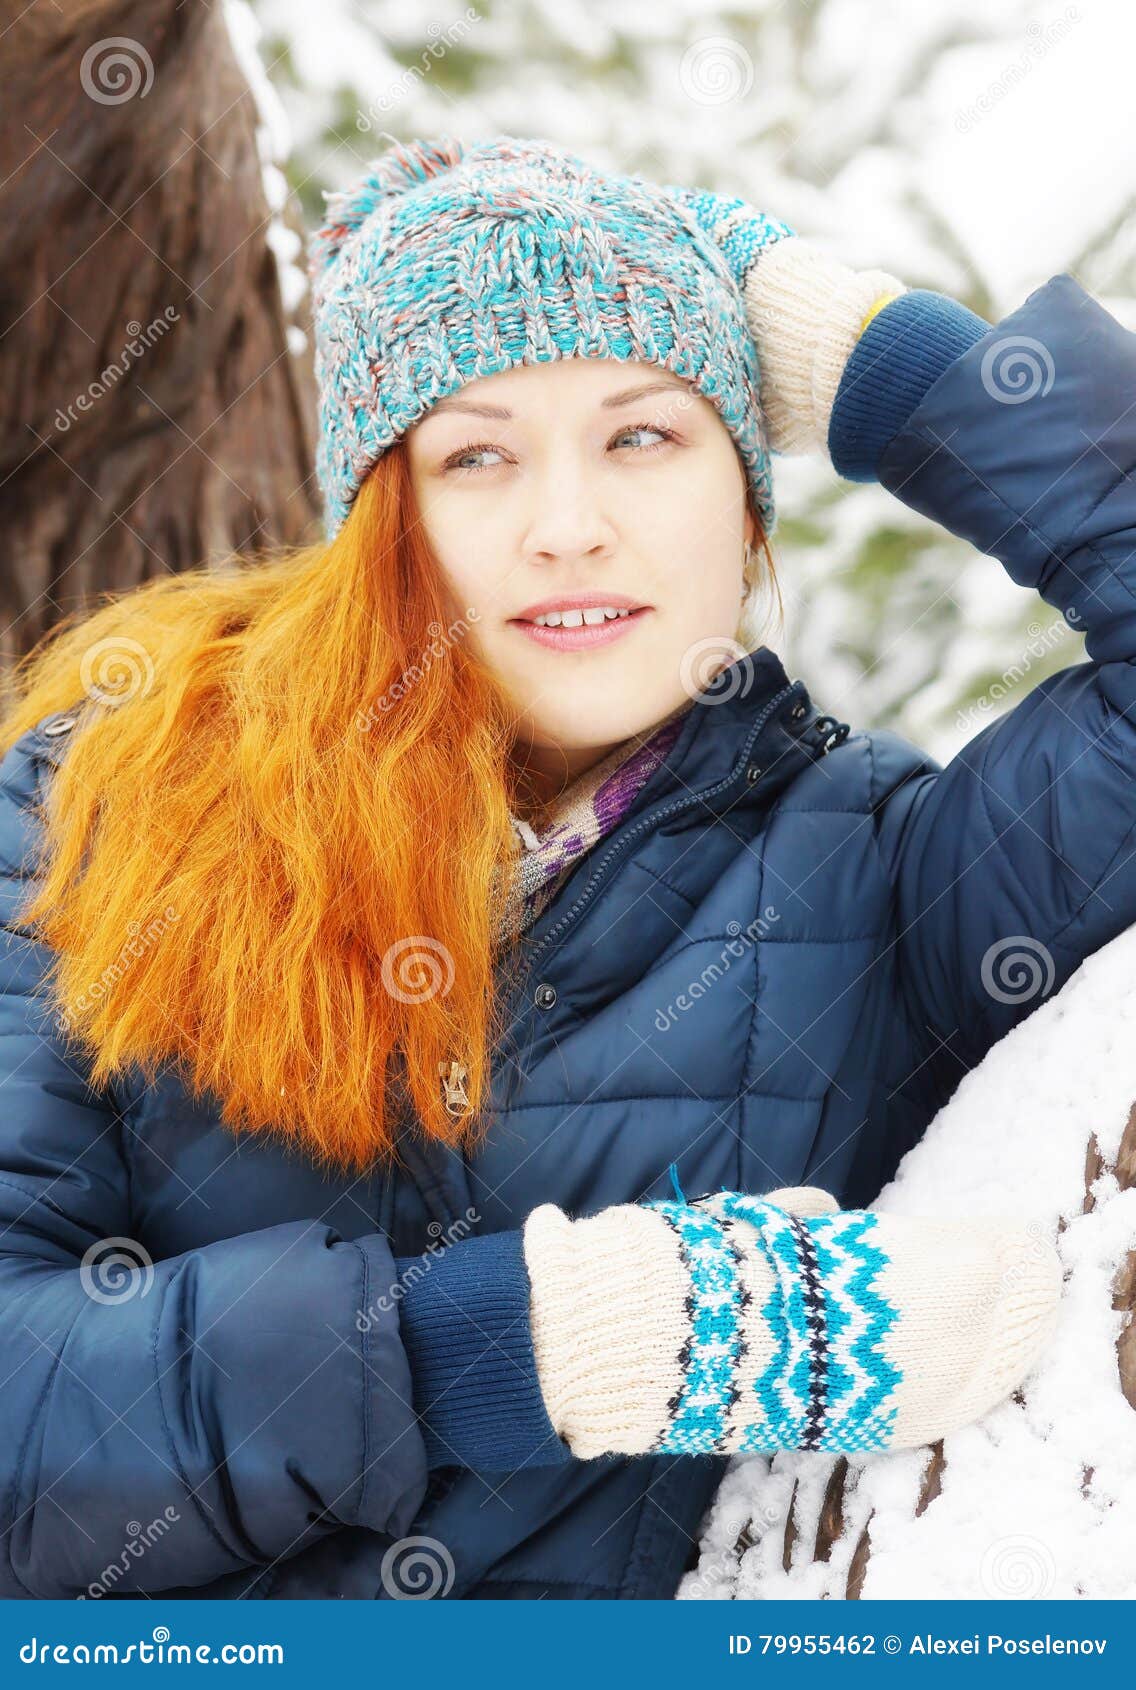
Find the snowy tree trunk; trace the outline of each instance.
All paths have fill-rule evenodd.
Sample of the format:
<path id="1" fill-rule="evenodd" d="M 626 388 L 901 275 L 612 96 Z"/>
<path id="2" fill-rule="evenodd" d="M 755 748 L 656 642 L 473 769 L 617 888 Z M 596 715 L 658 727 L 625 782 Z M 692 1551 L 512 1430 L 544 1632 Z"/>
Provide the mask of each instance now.
<path id="1" fill-rule="evenodd" d="M 0 119 L 0 206 L 5 234 L 4 286 L 0 298 L 0 381 L 3 393 L 4 568 L 0 575 L 0 665 L 24 652 L 62 612 L 87 607 L 100 592 L 224 557 L 236 549 L 306 538 L 318 508 L 311 476 L 314 397 L 306 337 L 294 314 L 303 293 L 303 269 L 285 262 L 302 240 L 279 168 L 280 130 L 248 52 L 245 8 L 202 0 L 71 0 L 28 8 L 0 35 L 0 80 L 6 94 Z"/>
<path id="2" fill-rule="evenodd" d="M 805 1453 L 734 1459 L 710 1511 L 698 1561 L 677 1592 L 681 1598 L 1131 1598 L 1136 1596 L 1136 1106 L 1136 935 L 1133 928 L 1086 961 L 1057 997 L 1037 1008 L 968 1075 L 872 1207 L 881 1212 L 951 1216 L 1020 1213 L 1057 1241 L 1067 1272 L 1059 1328 L 1045 1357 L 1019 1390 L 978 1423 L 921 1450 L 845 1458 Z"/>

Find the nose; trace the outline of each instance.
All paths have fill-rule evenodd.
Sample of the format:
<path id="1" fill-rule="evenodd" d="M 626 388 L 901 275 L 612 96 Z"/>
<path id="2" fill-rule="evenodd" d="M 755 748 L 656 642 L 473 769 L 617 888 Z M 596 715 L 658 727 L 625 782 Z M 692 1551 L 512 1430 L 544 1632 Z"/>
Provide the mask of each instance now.
<path id="1" fill-rule="evenodd" d="M 538 563 L 568 562 L 585 558 L 602 558 L 613 550 L 616 537 L 615 530 L 605 510 L 600 491 L 587 467 L 561 451 L 533 478 L 531 486 L 532 505 L 523 540 L 524 557 Z"/>

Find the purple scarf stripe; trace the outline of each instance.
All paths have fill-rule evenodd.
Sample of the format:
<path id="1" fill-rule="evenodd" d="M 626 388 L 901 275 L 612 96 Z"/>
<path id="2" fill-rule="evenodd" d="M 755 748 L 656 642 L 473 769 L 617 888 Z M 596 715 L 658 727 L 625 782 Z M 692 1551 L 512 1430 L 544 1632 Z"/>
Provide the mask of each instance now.
<path id="1" fill-rule="evenodd" d="M 535 835 L 514 817 L 517 834 L 517 852 L 503 937 L 513 937 L 528 928 L 551 898 L 558 883 L 575 862 L 622 821 L 647 780 L 671 749 L 681 731 L 691 700 L 686 701 L 656 727 L 644 742 L 634 735 L 566 788 L 543 835 Z"/>

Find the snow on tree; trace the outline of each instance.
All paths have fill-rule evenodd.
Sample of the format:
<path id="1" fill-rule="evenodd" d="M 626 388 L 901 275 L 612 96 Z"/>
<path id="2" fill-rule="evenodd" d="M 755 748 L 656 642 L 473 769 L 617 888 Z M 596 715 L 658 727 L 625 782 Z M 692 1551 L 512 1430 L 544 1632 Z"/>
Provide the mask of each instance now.
<path id="1" fill-rule="evenodd" d="M 852 265 L 885 267 L 912 285 L 944 290 L 995 322 L 1056 271 L 1070 269 L 1120 318 L 1136 328 L 1136 186 L 1117 161 L 1129 156 L 1127 75 L 1136 20 L 1038 0 L 925 0 L 918 6 L 881 6 L 878 0 L 750 0 L 724 7 L 697 0 L 662 0 L 646 9 L 630 0 L 450 0 L 431 9 L 429 23 L 400 0 L 255 0 L 265 60 L 295 129 L 290 178 L 312 220 L 321 213 L 320 189 L 342 186 L 394 136 L 540 134 L 608 167 L 745 195 Z M 1028 686 L 1083 656 L 1083 642 L 1037 596 L 1010 583 L 993 563 L 877 487 L 849 484 L 814 460 L 777 459 L 774 471 L 781 523 L 773 541 L 786 617 L 763 635 L 829 711 L 862 726 L 891 726 L 946 759 Z"/>
<path id="2" fill-rule="evenodd" d="M 944 289 L 993 321 L 1063 267 L 1135 327 L 1136 227 L 1130 173 L 1109 166 L 1126 155 L 1127 76 L 1136 17 L 1027 0 L 927 0 L 918 8 L 881 7 L 877 0 L 752 0 L 724 8 L 699 0 L 663 0 L 646 10 L 629 0 L 445 0 L 427 18 L 396 0 L 202 0 L 84 0 L 80 6 L 26 9 L 0 41 L 6 85 L 22 89 L 0 128 L 10 240 L 0 340 L 14 359 L 3 464 L 12 559 L 3 584 L 8 661 L 64 612 L 163 569 L 315 534 L 314 397 L 299 235 L 322 216 L 324 191 L 343 186 L 396 136 L 542 134 L 607 166 L 744 194 L 852 264 L 883 265 L 913 285 Z M 1016 693 L 1081 655 L 1081 640 L 983 557 L 877 488 L 840 482 L 822 461 L 780 459 L 775 470 L 781 522 L 774 543 L 786 623 L 770 620 L 765 636 L 829 711 L 862 726 L 892 726 L 945 758 Z M 135 45 L 108 55 L 98 44 L 120 36 Z"/>
<path id="3" fill-rule="evenodd" d="M 1059 1323 L 1048 1350 L 1022 1387 L 983 1418 L 928 1447 L 844 1458 L 807 1452 L 733 1458 L 705 1522 L 699 1560 L 679 1585 L 678 1599 L 1136 1598 L 1136 992 L 1136 929 L 1129 929 L 1084 962 L 1058 995 L 1042 1003 L 966 1076 L 871 1208 L 882 1213 L 947 1217 L 1018 1215 L 1056 1244 L 1066 1269 Z M 1029 997 L 1046 991 L 1045 952 L 1024 940 L 1001 957 L 997 989 Z"/>

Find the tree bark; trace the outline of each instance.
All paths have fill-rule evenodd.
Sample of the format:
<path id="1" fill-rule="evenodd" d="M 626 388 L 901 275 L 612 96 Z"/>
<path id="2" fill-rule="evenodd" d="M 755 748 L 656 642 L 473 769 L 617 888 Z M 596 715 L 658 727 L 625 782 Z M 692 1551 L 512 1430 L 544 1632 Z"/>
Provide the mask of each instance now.
<path id="1" fill-rule="evenodd" d="M 90 608 L 101 593 L 129 588 L 163 571 L 220 562 L 234 552 L 317 538 L 319 501 L 312 468 L 315 405 L 305 289 L 296 317 L 283 304 L 258 140 L 257 103 L 237 62 L 223 14 L 212 0 L 70 0 L 67 6 L 34 5 L 0 36 L 0 78 L 9 95 L 0 122 L 0 202 L 7 249 L 0 291 L 0 377 L 5 401 L 0 456 L 6 550 L 0 575 L 0 664 L 10 664 L 63 615 Z M 299 214 L 289 205 L 282 221 L 299 236 Z"/>

